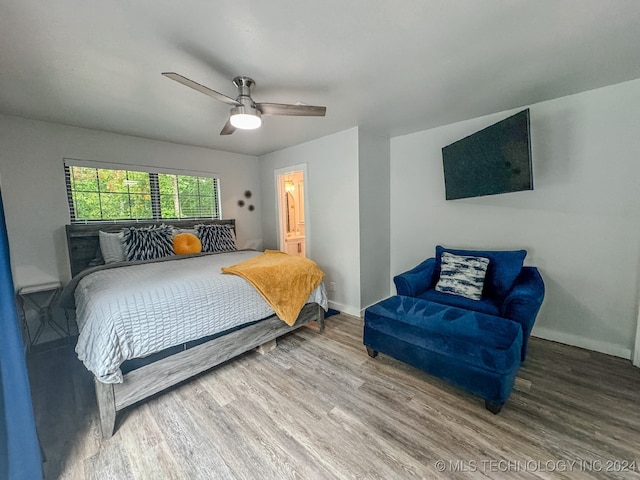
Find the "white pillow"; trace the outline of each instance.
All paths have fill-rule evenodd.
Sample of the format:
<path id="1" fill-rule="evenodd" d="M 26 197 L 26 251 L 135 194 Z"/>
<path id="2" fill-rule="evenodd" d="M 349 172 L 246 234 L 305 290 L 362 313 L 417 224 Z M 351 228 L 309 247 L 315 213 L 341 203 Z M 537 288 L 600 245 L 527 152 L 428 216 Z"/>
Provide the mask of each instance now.
<path id="1" fill-rule="evenodd" d="M 195 228 L 191 229 L 187 229 L 175 228 L 174 226 L 173 231 L 173 235 L 174 237 L 179 234 L 184 233 L 189 233 L 194 235 L 197 236 L 197 233 Z"/>
<path id="2" fill-rule="evenodd" d="M 440 292 L 453 294 L 474 300 L 480 300 L 482 295 L 483 286 L 487 268 L 489 264 L 489 259 L 483 257 L 465 256 L 459 256 L 444 251 L 441 256 L 441 268 L 440 277 L 435 289 Z"/>
<path id="3" fill-rule="evenodd" d="M 126 261 L 124 246 L 122 242 L 123 235 L 122 232 L 111 233 L 99 231 L 99 238 L 101 253 L 106 264 Z"/>

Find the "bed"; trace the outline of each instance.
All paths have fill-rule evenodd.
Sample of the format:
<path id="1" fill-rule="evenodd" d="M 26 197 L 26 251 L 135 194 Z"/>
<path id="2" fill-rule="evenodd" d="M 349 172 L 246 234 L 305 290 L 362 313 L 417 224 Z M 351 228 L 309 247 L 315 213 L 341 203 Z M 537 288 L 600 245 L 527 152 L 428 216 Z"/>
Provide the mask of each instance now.
<path id="1" fill-rule="evenodd" d="M 279 319 L 263 298 L 244 278 L 220 273 L 221 266 L 228 266 L 256 256 L 262 252 L 248 251 L 171 256 L 153 260 L 117 262 L 104 265 L 100 247 L 100 236 L 112 232 L 120 232 L 123 228 L 157 226 L 159 222 L 125 222 L 116 224 L 72 224 L 66 226 L 72 280 L 65 288 L 62 298 L 64 309 L 75 308 L 79 332 L 76 352 L 94 378 L 103 439 L 113 436 L 117 412 L 254 348 L 274 348 L 275 339 L 310 322 L 316 322 L 321 332 L 327 305 L 326 292 L 323 283 L 314 289 L 292 326 Z M 197 224 L 224 225 L 235 230 L 234 220 L 166 221 L 178 230 L 191 231 Z"/>

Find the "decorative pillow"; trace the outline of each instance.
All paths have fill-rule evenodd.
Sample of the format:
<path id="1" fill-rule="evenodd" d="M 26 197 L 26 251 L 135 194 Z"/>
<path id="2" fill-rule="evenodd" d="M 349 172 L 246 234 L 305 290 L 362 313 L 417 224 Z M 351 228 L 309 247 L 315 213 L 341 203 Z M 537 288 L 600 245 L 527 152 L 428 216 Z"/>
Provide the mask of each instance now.
<path id="1" fill-rule="evenodd" d="M 237 250 L 234 232 L 232 226 L 227 224 L 214 224 L 210 225 L 200 224 L 195 226 L 196 232 L 202 244 L 202 252 L 218 252 L 235 251 Z"/>
<path id="2" fill-rule="evenodd" d="M 202 247 L 201 243 L 199 239 L 196 235 L 189 233 L 179 233 L 173 237 L 173 247 L 175 254 L 179 255 L 184 254 L 200 253 L 202 251 Z"/>
<path id="3" fill-rule="evenodd" d="M 131 261 L 136 260 L 147 260 L 165 257 L 174 254 L 172 241 L 173 233 L 172 226 L 162 225 L 158 226 L 135 228 L 137 227 L 131 227 L 123 229 L 123 243 L 127 260 Z"/>
<path id="4" fill-rule="evenodd" d="M 99 238 L 100 248 L 105 264 L 125 261 L 126 259 L 124 247 L 122 241 L 123 235 L 122 231 L 114 233 L 99 231 Z"/>
<path id="5" fill-rule="evenodd" d="M 195 228 L 195 227 L 191 229 L 187 229 L 177 228 L 173 227 L 173 230 L 174 236 L 181 233 L 189 233 L 197 236 L 197 234 Z"/>
<path id="6" fill-rule="evenodd" d="M 488 258 L 469 256 L 459 256 L 444 252 L 441 256 L 441 262 L 440 277 L 436 285 L 435 289 L 440 292 L 454 294 L 474 300 L 480 300 L 482 295 L 483 287 L 487 269 L 490 262 Z"/>
<path id="7" fill-rule="evenodd" d="M 434 274 L 439 276 L 440 268 L 441 256 L 444 251 L 455 255 L 483 257 L 489 259 L 490 263 L 487 269 L 486 278 L 484 284 L 484 295 L 501 299 L 505 297 L 511 289 L 521 271 L 526 254 L 526 250 L 503 251 L 483 250 L 469 250 L 451 249 L 440 246 L 436 246 L 436 265 Z"/>

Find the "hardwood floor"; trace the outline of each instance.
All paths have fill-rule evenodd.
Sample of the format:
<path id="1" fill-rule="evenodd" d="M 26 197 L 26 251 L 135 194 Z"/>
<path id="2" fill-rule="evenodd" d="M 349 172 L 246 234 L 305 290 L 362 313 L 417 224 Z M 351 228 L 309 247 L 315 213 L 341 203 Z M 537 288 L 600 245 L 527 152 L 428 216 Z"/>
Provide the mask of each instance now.
<path id="1" fill-rule="evenodd" d="M 29 361 L 36 418 L 46 461 L 44 469 L 47 479 L 356 479 L 455 478 L 640 478 L 640 446 L 640 369 L 634 368 L 629 361 L 533 338 L 515 390 L 499 416 L 486 411 L 482 400 L 381 354 L 375 359 L 369 358 L 362 344 L 362 319 L 341 314 L 327 318 L 325 334 L 304 327 L 280 340 L 276 349 L 262 356 L 254 351 L 119 413 L 114 437 L 101 443 L 91 377 L 69 347 L 35 355 Z"/>

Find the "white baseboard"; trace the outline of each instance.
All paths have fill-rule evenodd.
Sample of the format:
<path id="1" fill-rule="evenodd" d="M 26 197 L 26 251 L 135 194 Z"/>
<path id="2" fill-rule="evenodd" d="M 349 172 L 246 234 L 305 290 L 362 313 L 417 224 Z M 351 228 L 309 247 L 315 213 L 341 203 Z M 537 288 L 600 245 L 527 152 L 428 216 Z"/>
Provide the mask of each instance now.
<path id="1" fill-rule="evenodd" d="M 378 302 L 373 303 L 361 309 L 358 309 L 354 307 L 346 306 L 342 304 L 329 300 L 328 303 L 330 308 L 355 316 L 362 318 L 364 318 L 364 312 L 369 306 L 373 305 Z M 379 301 L 384 300 L 380 299 Z"/>
<path id="2" fill-rule="evenodd" d="M 576 335 L 545 328 L 534 328 L 531 334 L 532 336 L 556 342 L 602 353 L 626 359 L 631 359 L 631 350 L 623 347 L 619 345 L 595 340 Z"/>
<path id="3" fill-rule="evenodd" d="M 632 360 L 633 365 L 640 368 L 640 312 L 638 318 L 638 322 L 636 328 L 636 333 L 634 345 L 633 359 Z"/>
<path id="4" fill-rule="evenodd" d="M 362 308 L 360 311 L 360 317 L 364 318 L 365 310 L 371 306 L 372 306 L 389 297 L 384 297 L 386 298 L 382 298 L 375 302 Z"/>
<path id="5" fill-rule="evenodd" d="M 357 308 L 353 308 L 331 300 L 328 301 L 329 308 L 331 308 L 350 315 L 357 316 L 361 316 L 359 311 Z"/>

